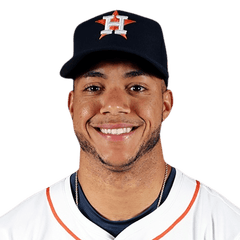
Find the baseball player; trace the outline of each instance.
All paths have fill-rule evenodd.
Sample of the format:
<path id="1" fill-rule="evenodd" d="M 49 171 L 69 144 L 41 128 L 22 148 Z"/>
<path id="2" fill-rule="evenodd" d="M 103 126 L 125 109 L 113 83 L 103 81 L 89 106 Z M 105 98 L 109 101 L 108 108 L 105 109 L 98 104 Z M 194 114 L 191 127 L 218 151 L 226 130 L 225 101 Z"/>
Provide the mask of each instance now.
<path id="1" fill-rule="evenodd" d="M 159 239 L 170 240 L 182 239 L 187 240 L 240 240 L 240 210 L 219 194 L 199 182 L 188 177 L 164 161 L 160 137 L 162 122 L 168 117 L 173 105 L 172 91 L 168 90 L 168 75 L 167 56 L 161 27 L 157 22 L 131 13 L 120 11 L 112 11 L 83 22 L 76 28 L 74 36 L 74 56 L 61 68 L 61 77 L 74 79 L 74 89 L 69 93 L 68 106 L 73 122 L 74 130 L 80 145 L 80 167 L 75 173 L 52 186 L 32 196 L 0 219 L 0 240 L 45 240 L 49 239 L 68 240 L 105 240 L 109 239 L 123 240 L 138 239 L 155 240 Z"/>

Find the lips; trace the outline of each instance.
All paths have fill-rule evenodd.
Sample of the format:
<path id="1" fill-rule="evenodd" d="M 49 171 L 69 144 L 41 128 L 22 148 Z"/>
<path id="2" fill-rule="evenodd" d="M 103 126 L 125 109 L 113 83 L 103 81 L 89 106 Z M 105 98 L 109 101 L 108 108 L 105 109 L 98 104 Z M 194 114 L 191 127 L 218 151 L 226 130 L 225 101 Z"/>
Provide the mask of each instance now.
<path id="1" fill-rule="evenodd" d="M 94 128 L 111 129 L 125 128 L 129 128 L 138 127 L 138 126 L 131 124 L 123 123 L 119 123 L 117 124 L 102 124 L 94 126 Z"/>
<path id="2" fill-rule="evenodd" d="M 121 123 L 117 124 L 105 124 L 97 125 L 97 127 L 94 127 L 94 128 L 100 136 L 109 141 L 117 142 L 118 141 L 123 141 L 128 139 L 134 134 L 136 130 L 139 126 L 135 126 L 131 124 Z"/>
<path id="3" fill-rule="evenodd" d="M 114 127 L 116 128 L 105 128 L 101 127 L 103 128 L 95 127 L 94 126 L 95 130 L 97 130 L 99 132 L 103 132 L 100 130 L 104 130 L 102 129 L 106 130 L 110 129 L 108 130 L 112 129 L 110 130 L 115 129 L 127 129 L 131 128 L 131 132 L 132 131 L 138 128 L 139 127 L 130 127 L 118 128 Z M 111 135 L 113 135 L 112 133 Z"/>

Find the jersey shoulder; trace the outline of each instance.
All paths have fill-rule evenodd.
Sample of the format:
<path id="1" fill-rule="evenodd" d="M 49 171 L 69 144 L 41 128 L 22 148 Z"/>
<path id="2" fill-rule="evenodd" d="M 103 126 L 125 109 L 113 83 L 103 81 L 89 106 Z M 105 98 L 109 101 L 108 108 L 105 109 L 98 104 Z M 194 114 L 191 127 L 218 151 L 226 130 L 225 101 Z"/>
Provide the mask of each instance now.
<path id="1" fill-rule="evenodd" d="M 207 239 L 233 239 L 240 240 L 240 209 L 216 191 L 201 183 L 198 196 L 194 207 L 193 219 L 194 224 L 199 231 L 195 230 L 198 235 L 202 234 Z"/>
<path id="2" fill-rule="evenodd" d="M 50 217 L 49 206 L 47 201 L 46 192 L 46 188 L 25 200 L 17 206 L 7 213 L 0 218 L 0 239 L 3 240 L 14 239 L 18 240 L 23 239 L 36 239 L 36 235 L 40 235 L 41 229 L 47 229 L 47 225 Z M 60 184 L 65 180 L 63 180 L 52 186 Z"/>
<path id="3" fill-rule="evenodd" d="M 240 209 L 219 193 L 214 190 L 203 184 L 201 184 L 201 195 L 203 200 L 205 201 L 207 200 L 211 205 L 213 210 L 216 209 L 221 208 L 225 209 L 240 217 Z"/>

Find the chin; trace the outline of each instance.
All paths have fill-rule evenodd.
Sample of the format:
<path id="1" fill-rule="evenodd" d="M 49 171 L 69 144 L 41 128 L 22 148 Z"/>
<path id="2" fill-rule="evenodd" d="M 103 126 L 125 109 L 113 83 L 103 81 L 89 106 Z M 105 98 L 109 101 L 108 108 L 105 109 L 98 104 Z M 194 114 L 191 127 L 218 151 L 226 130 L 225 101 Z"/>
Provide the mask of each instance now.
<path id="1" fill-rule="evenodd" d="M 105 167 L 109 170 L 113 171 L 114 172 L 122 172 L 130 170 L 133 166 L 137 159 L 136 157 L 134 158 L 129 158 L 127 159 L 126 157 L 120 158 L 120 156 L 119 155 L 117 160 L 115 157 L 114 161 L 110 160 L 107 160 L 107 158 L 101 158 L 99 155 L 99 159 L 104 166 Z M 124 159 L 126 160 L 123 160 Z"/>

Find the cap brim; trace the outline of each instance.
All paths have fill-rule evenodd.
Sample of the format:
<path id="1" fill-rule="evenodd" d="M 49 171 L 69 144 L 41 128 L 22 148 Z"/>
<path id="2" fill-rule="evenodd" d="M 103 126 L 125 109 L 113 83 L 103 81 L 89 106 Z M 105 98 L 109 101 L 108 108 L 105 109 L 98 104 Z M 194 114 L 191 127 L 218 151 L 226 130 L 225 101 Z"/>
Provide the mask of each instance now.
<path id="1" fill-rule="evenodd" d="M 151 59 L 150 59 L 146 56 L 141 54 L 134 51 L 129 51 L 131 50 L 127 49 L 116 47 L 110 47 L 106 48 L 92 49 L 81 52 L 81 54 L 75 55 L 67 62 L 64 64 L 60 72 L 60 75 L 65 78 L 74 78 L 77 71 L 81 71 L 81 69 L 75 69 L 77 68 L 81 68 L 80 65 L 81 61 L 87 56 L 92 53 L 98 53 L 98 54 L 102 52 L 103 53 L 107 51 L 115 51 L 120 52 L 133 54 L 148 61 L 150 63 L 164 76 L 164 79 L 167 85 L 168 74 L 163 66 Z"/>

